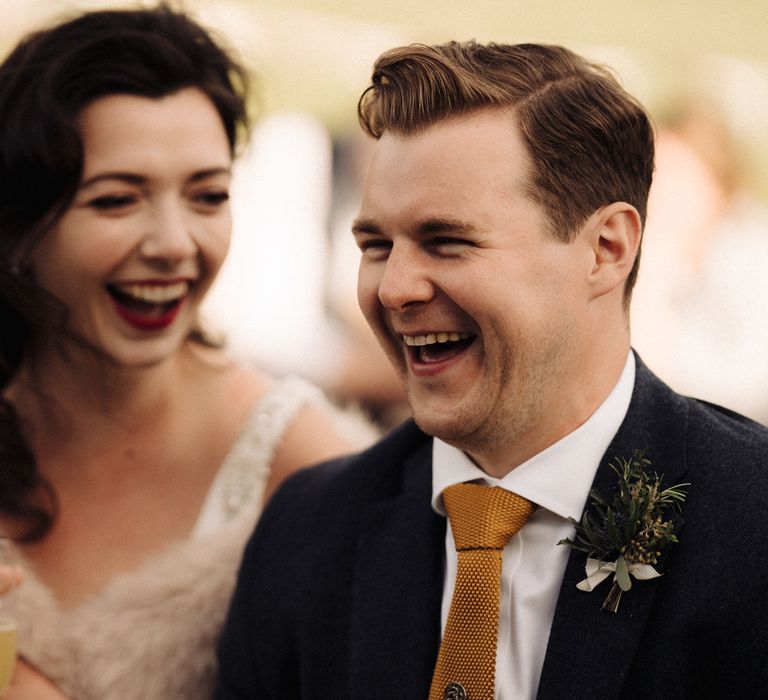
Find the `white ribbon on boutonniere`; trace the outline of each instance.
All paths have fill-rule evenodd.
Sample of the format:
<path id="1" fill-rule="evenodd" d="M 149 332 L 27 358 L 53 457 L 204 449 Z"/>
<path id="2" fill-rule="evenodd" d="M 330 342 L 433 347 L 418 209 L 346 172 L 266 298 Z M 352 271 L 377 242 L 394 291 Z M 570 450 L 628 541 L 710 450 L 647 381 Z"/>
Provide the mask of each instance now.
<path id="1" fill-rule="evenodd" d="M 629 575 L 639 580 L 647 580 L 662 576 L 651 564 L 635 563 L 628 564 L 622 556 L 613 562 L 605 562 L 589 557 L 586 562 L 585 571 L 587 577 L 576 585 L 579 590 L 590 592 L 605 579 L 613 573 L 614 579 L 623 591 L 629 590 L 631 586 Z"/>

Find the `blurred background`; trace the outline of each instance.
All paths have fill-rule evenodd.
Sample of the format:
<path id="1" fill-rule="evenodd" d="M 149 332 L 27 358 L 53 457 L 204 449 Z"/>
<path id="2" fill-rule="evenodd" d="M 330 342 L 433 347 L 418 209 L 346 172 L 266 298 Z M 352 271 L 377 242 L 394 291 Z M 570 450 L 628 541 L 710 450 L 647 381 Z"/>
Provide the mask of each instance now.
<path id="1" fill-rule="evenodd" d="M 658 130 L 657 172 L 651 197 L 640 276 L 632 307 L 633 344 L 650 367 L 677 390 L 713 401 L 768 423 L 768 92 L 768 3 L 763 0 L 646 0 L 642 4 L 625 0 L 510 0 L 438 1 L 387 0 L 191 0 L 176 3 L 219 32 L 254 72 L 259 119 L 250 146 L 240 159 L 233 194 L 235 225 L 232 252 L 205 310 L 208 324 L 222 332 L 237 353 L 278 374 L 295 373 L 316 381 L 340 401 L 360 405 L 386 427 L 407 414 L 396 379 L 368 332 L 355 303 L 355 279 L 358 255 L 348 229 L 356 210 L 368 144 L 358 131 L 355 108 L 360 92 L 367 86 L 372 63 L 383 50 L 406 43 L 474 39 L 479 41 L 560 43 L 613 68 L 624 84 L 650 110 Z M 86 9 L 126 5 L 108 0 L 1 0 L 0 50 L 4 55 L 23 33 L 50 21 Z"/>

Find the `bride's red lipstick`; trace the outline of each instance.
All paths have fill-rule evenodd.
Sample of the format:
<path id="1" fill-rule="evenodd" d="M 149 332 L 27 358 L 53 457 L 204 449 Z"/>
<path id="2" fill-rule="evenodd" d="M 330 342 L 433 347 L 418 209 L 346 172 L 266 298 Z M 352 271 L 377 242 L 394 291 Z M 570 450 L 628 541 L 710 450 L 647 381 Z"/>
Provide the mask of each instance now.
<path id="1" fill-rule="evenodd" d="M 166 329 L 174 322 L 189 294 L 189 284 L 188 280 L 179 279 L 177 280 L 144 280 L 138 284 L 128 282 L 108 284 L 107 289 L 119 317 L 134 328 L 141 331 L 158 331 Z"/>
<path id="2" fill-rule="evenodd" d="M 157 330 L 163 330 L 171 325 L 180 311 L 186 299 L 182 298 L 172 305 L 170 309 L 159 315 L 148 315 L 135 312 L 128 309 L 121 305 L 117 300 L 113 300 L 115 309 L 120 317 L 132 326 L 140 330 L 148 331 Z"/>

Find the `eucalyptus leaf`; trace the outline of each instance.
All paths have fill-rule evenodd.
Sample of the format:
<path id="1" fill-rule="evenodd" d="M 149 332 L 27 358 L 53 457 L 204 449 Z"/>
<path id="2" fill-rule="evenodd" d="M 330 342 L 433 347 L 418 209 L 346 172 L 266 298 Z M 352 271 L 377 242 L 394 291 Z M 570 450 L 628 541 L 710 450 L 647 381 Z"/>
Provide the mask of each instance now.
<path id="1" fill-rule="evenodd" d="M 619 556 L 616 562 L 616 580 L 621 590 L 625 592 L 631 589 L 632 585 L 628 569 L 627 563 L 623 556 Z"/>

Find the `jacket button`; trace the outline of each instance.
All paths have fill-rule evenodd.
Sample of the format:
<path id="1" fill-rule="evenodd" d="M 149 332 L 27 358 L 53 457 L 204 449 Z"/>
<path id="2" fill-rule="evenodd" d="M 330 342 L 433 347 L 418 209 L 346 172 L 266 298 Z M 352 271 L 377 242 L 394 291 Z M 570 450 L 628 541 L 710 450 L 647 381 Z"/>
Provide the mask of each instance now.
<path id="1" fill-rule="evenodd" d="M 445 688 L 444 695 L 444 700 L 467 700 L 467 694 L 465 688 L 459 683 L 451 683 Z"/>

